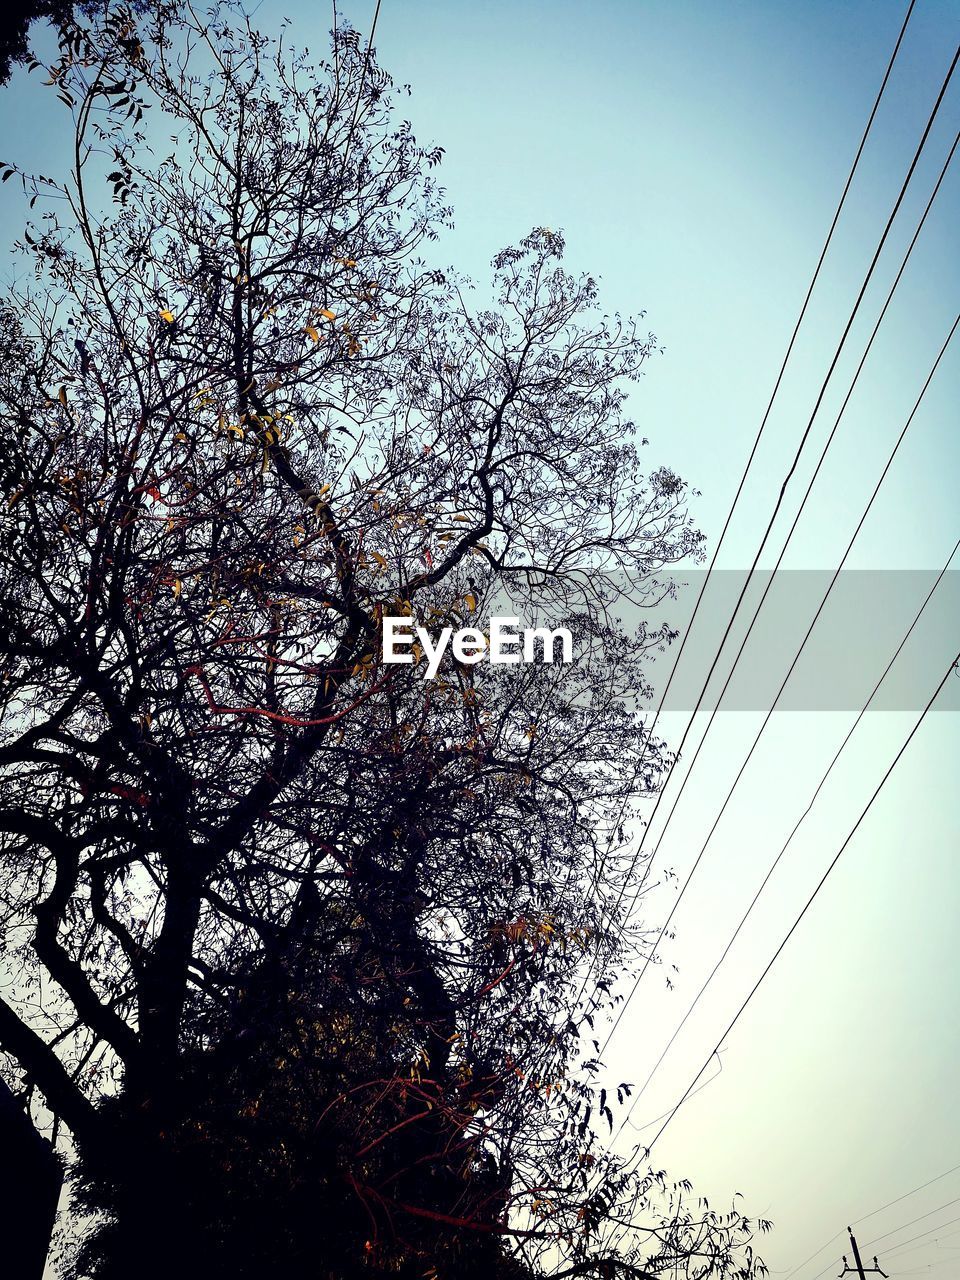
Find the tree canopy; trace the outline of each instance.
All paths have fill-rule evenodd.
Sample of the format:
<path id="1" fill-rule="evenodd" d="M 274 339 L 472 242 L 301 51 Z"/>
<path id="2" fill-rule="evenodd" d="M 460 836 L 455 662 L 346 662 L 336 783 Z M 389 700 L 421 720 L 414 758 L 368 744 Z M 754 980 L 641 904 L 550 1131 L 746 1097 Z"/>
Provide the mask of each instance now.
<path id="1" fill-rule="evenodd" d="M 628 831 L 637 796 L 655 790 L 668 755 L 643 724 L 646 651 L 668 637 L 627 632 L 614 607 L 624 582 L 640 593 L 700 548 L 682 480 L 663 468 L 647 472 L 626 395 L 657 346 L 639 323 L 599 313 L 596 281 L 565 269 L 563 236 L 542 226 L 496 257 L 488 300 L 429 249 L 451 214 L 434 175 L 442 150 L 421 145 L 397 112 L 398 91 L 356 32 L 342 26 L 320 64 L 223 9 L 204 18 L 158 6 L 145 17 L 112 7 L 88 28 L 67 24 L 50 80 L 72 134 L 70 172 L 51 176 L 4 165 L 32 203 L 20 250 L 32 270 L 7 291 L 2 313 L 0 614 L 1 926 L 13 980 L 0 1006 L 0 1044 L 16 1094 L 61 1145 L 88 1228 L 71 1266 L 77 1276 L 281 1276 L 308 1265 L 317 1276 L 651 1275 L 668 1268 L 753 1276 L 752 1220 L 713 1212 L 654 1167 L 631 1172 L 601 1140 L 630 1085 L 603 1087 L 589 1030 L 617 972 L 636 959 L 638 934 L 622 904 L 637 862 Z M 382 618 L 404 616 L 434 635 L 445 625 L 483 627 L 493 611 L 572 631 L 573 662 L 494 665 L 444 658 L 437 676 L 382 661 Z"/>

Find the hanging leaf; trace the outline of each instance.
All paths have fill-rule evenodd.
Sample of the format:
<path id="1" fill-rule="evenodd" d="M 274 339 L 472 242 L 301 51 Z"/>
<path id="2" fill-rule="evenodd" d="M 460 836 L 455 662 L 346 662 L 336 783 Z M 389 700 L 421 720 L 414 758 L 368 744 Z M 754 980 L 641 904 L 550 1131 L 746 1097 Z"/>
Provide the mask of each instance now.
<path id="1" fill-rule="evenodd" d="M 319 343 L 320 339 L 320 336 L 317 330 L 311 325 L 306 325 L 305 330 L 307 334 L 314 343 Z"/>
<path id="2" fill-rule="evenodd" d="M 174 314 L 168 310 L 164 310 L 160 312 L 160 318 L 166 322 L 172 324 L 175 320 Z"/>
<path id="3" fill-rule="evenodd" d="M 319 314 L 332 322 L 336 319 L 336 313 L 329 309 L 324 308 L 319 311 Z"/>

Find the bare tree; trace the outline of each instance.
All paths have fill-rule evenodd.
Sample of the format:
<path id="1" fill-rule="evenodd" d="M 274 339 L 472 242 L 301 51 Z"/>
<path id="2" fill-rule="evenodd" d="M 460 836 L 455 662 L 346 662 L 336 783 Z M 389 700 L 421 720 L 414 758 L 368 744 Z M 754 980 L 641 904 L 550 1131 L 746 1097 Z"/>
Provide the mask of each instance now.
<path id="1" fill-rule="evenodd" d="M 340 29 L 320 67 L 240 22 L 159 14 L 145 26 L 115 10 L 93 31 L 68 30 L 50 79 L 73 123 L 73 171 L 58 179 L 16 173 L 37 211 L 20 245 L 34 275 L 10 291 L 3 314 L 0 402 L 6 522 L 0 551 L 2 926 L 13 979 L 0 1006 L 0 1042 L 16 1094 L 68 1153 L 78 1205 L 95 1216 L 74 1267 L 77 1275 L 278 1275 L 308 1264 L 318 1275 L 653 1275 L 683 1260 L 689 1274 L 755 1274 L 749 1219 L 684 1210 L 686 1189 L 653 1169 L 630 1174 L 598 1137 L 612 1111 L 581 1031 L 636 942 L 617 903 L 634 860 L 623 827 L 638 792 L 654 790 L 666 756 L 641 719 L 646 651 L 663 633 L 629 635 L 616 619 L 614 581 L 642 590 L 699 547 L 682 480 L 662 469 L 646 475 L 624 397 L 656 345 L 632 323 L 598 315 L 595 283 L 562 269 L 563 237 L 542 227 L 496 258 L 490 303 L 472 307 L 469 283 L 418 256 L 450 215 L 430 172 L 440 158 L 394 118 L 392 83 L 352 30 Z M 406 616 L 431 646 L 445 626 L 485 626 L 493 608 L 573 634 L 574 661 L 492 665 L 444 655 L 436 675 L 383 661 L 382 619 Z"/>

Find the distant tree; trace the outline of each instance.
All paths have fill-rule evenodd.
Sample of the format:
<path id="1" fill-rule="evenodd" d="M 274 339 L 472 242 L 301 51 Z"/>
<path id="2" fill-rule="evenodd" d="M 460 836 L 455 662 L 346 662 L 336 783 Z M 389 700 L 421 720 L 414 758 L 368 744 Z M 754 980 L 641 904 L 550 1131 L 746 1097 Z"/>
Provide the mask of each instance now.
<path id="1" fill-rule="evenodd" d="M 687 1188 L 644 1166 L 634 1175 L 604 1149 L 599 1133 L 614 1117 L 582 1030 L 634 949 L 619 899 L 633 860 L 622 826 L 637 792 L 655 790 L 666 755 L 642 724 L 645 649 L 662 635 L 628 636 L 614 618 L 614 573 L 637 589 L 698 548 L 682 481 L 664 469 L 644 474 L 624 397 L 655 346 L 634 324 L 597 315 L 595 283 L 562 270 L 562 236 L 542 227 L 495 259 L 492 302 L 471 307 L 467 282 L 418 256 L 450 216 L 430 171 L 440 158 L 393 117 L 391 82 L 351 29 L 335 32 L 330 60 L 317 66 L 245 24 L 158 15 L 146 26 L 113 9 L 93 31 L 66 30 L 51 80 L 76 129 L 73 172 L 41 179 L 4 165 L 38 204 L 20 246 L 35 274 L 9 291 L 0 327 L 3 532 L 0 542 L 0 831 L 4 838 L 0 920 L 12 974 L 0 1007 L 0 1040 L 11 1086 L 69 1156 L 77 1206 L 93 1219 L 72 1269 L 78 1277 L 455 1276 L 757 1274 L 748 1218 L 687 1209 Z M 382 661 L 381 619 L 404 614 L 433 635 L 506 606 L 519 616 L 574 632 L 575 662 L 491 667 L 445 657 L 437 679 Z"/>
<path id="2" fill-rule="evenodd" d="M 75 12 L 90 14 L 97 8 L 96 2 L 75 4 L 73 0 L 9 0 L 0 12 L 0 84 L 8 82 L 14 64 L 27 62 L 31 57 L 29 42 L 30 29 L 36 22 L 48 22 L 62 29 L 71 23 Z"/>
<path id="3" fill-rule="evenodd" d="M 7 0 L 0 11 L 0 86 L 9 80 L 14 64 L 33 61 L 29 43 L 30 33 L 36 23 L 48 23 L 62 31 L 71 29 L 76 16 L 82 20 L 109 9 L 114 0 Z M 112 6 L 142 14 L 151 7 L 152 0 L 132 0 L 132 4 Z"/>
<path id="4" fill-rule="evenodd" d="M 9 79 L 13 64 L 26 61 L 29 56 L 28 37 L 29 28 L 35 21 L 43 19 L 63 24 L 73 16 L 74 4 L 69 0 L 12 0 L 0 14 L 0 83 L 4 83 Z"/>

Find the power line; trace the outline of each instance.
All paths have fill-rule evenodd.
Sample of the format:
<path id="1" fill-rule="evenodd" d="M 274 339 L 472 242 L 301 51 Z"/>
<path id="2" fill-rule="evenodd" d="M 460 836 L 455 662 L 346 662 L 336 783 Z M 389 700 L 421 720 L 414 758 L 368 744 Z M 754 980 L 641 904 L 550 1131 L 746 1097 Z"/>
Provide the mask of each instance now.
<path id="1" fill-rule="evenodd" d="M 844 344 L 852 326 L 891 228 L 904 197 L 960 57 L 960 46 L 958 46 L 899 194 L 874 255 L 822 385 L 813 410 L 791 465 L 784 479 L 774 510 L 734 607 L 733 612 L 721 639 L 715 656 L 708 671 L 702 690 L 657 800 L 650 821 L 652 825 L 662 798 L 669 783 L 687 738 L 691 730 L 725 646 L 778 514 L 789 482 L 795 471 L 827 389 L 828 384 L 841 355 Z M 635 898 L 639 896 L 654 856 L 658 850 L 663 836 L 662 831 Z M 797 519 L 802 511 L 809 493 L 809 488 L 797 514 Z M 915 241 L 915 237 L 907 254 L 908 258 Z M 934 196 L 943 177 L 942 172 Z M 855 383 L 860 371 L 859 367 L 853 383 Z M 929 203 L 924 218 L 929 210 Z M 953 153 L 952 148 L 948 162 Z"/>
<path id="2" fill-rule="evenodd" d="M 788 931 L 716 1044 L 682 1096 L 672 1109 L 650 1144 L 644 1148 L 637 1148 L 636 1156 L 642 1151 L 648 1155 L 682 1105 L 691 1094 L 713 1057 L 721 1048 L 810 908 L 864 820 L 881 791 L 909 746 L 943 688 L 960 661 L 959 652 L 945 672 L 939 683 L 846 837 Z"/>
<path id="3" fill-rule="evenodd" d="M 946 1171 L 900 1195 L 876 1209 L 854 1220 L 852 1225 L 857 1225 L 882 1212 L 909 1197 L 960 1170 L 960 1163 Z M 799 1271 L 826 1249 L 842 1232 L 837 1232 L 810 1256 L 787 1273 L 783 1280 L 790 1280 Z"/>
<path id="4" fill-rule="evenodd" d="M 905 254 L 818 462 L 796 513 L 772 574 L 769 579 L 742 640 L 710 718 L 696 749 L 692 761 L 681 783 L 651 856 L 648 870 L 662 842 L 718 712 L 724 695 L 731 682 L 755 624 L 765 602 L 885 315 L 960 141 L 960 133 L 958 133 L 943 165 L 940 174 Z M 959 46 L 898 199 L 870 267 L 859 296 L 819 396 L 796 457 L 781 490 L 781 501 L 823 398 L 825 390 L 960 55 Z M 726 798 L 704 844 L 695 860 L 666 919 L 660 929 L 652 949 L 646 955 L 640 972 L 626 1000 L 621 1006 L 603 1046 L 606 1049 L 655 954 L 720 821 L 732 794 L 773 711 L 772 707 Z M 779 508 L 779 501 L 748 573 L 676 755 L 649 820 L 652 822 L 715 670 L 772 528 Z M 807 639 L 826 601 L 826 596 L 791 666 L 774 702 L 774 709 L 800 656 Z M 643 890 L 646 872 L 634 897 L 634 906 Z M 828 588 L 830 595 L 836 575 Z M 875 489 L 871 505 L 877 494 Z M 632 907 L 627 912 L 628 920 Z M 849 545 L 843 559 L 849 552 Z"/>
<path id="5" fill-rule="evenodd" d="M 960 1232 L 956 1229 L 942 1234 L 942 1226 L 951 1224 L 947 1223 L 930 1228 L 924 1235 L 931 1235 L 933 1239 L 924 1244 L 914 1245 L 909 1246 L 906 1244 L 894 1246 L 890 1251 L 891 1255 L 900 1255 L 905 1248 L 909 1254 L 932 1245 L 936 1250 L 960 1250 L 960 1244 L 950 1245 L 941 1242 L 956 1237 Z"/>
<path id="6" fill-rule="evenodd" d="M 960 57 L 960 46 L 958 46 L 890 215 L 828 369 L 795 455 L 784 479 L 773 511 L 703 684 L 702 689 L 655 803 L 648 825 L 653 822 L 701 706 L 762 554 L 782 505 L 786 490 L 795 472 L 830 382 L 888 236 L 906 193 Z M 639 899 L 660 843 L 659 838 L 633 899 L 634 905 Z M 654 949 L 659 945 L 669 921 L 670 916 L 658 933 Z M 626 883 L 625 879 L 617 904 L 621 901 Z M 806 494 L 798 512 L 798 519 L 806 500 Z M 642 973 L 650 960 L 648 955 Z M 617 1021 L 623 1014 L 622 1006 Z"/>
<path id="7" fill-rule="evenodd" d="M 371 58 L 376 29 L 381 7 L 382 0 L 377 0 L 362 68 L 359 87 L 349 130 L 343 168 L 340 176 L 342 180 L 350 145 L 359 114 L 360 105 Z"/>
<path id="8" fill-rule="evenodd" d="M 698 711 L 706 694 L 710 681 L 722 654 L 724 646 L 732 628 L 749 585 L 777 517 L 785 495 L 786 490 L 798 464 L 800 458 L 810 434 L 814 422 L 821 406 L 828 385 L 838 362 L 845 343 L 853 324 L 882 251 L 894 221 L 898 213 L 908 187 L 912 179 L 921 155 L 926 143 L 937 115 L 941 106 L 951 79 L 955 71 L 958 60 L 960 60 L 960 47 L 958 47 L 940 89 L 936 100 L 917 148 L 900 190 L 892 211 L 887 221 L 879 242 L 876 249 L 854 305 L 846 325 L 840 338 L 840 340 L 825 377 L 815 404 L 798 447 L 791 466 L 783 480 L 780 491 L 775 506 L 755 557 L 749 573 L 734 607 L 733 613 L 728 623 L 718 649 L 715 657 L 707 674 L 705 682 L 696 706 L 685 731 L 676 755 L 671 765 L 666 778 L 664 782 L 663 787 L 658 795 L 650 822 L 653 822 L 667 786 L 669 782 L 676 764 L 676 762 L 682 752 L 684 744 L 689 734 Z M 867 350 L 869 350 L 880 324 L 893 293 L 896 288 L 913 248 L 920 230 L 924 222 L 930 207 L 942 181 L 943 173 L 946 169 L 946 164 L 936 185 L 933 195 L 927 205 L 920 223 L 908 249 L 892 289 L 872 335 Z M 623 1015 L 627 1004 L 632 997 L 652 957 L 653 951 L 646 958 L 642 967 L 641 972 L 636 981 L 628 999 L 621 1007 L 614 1022 L 608 1034 L 604 1045 L 604 1049 L 606 1048 Z M 638 901 L 641 894 L 652 864 L 653 858 L 651 858 L 647 865 L 640 884 L 634 897 L 634 904 Z M 866 357 L 866 351 L 855 375 L 843 407 L 841 410 L 841 416 L 863 366 L 863 362 Z M 654 952 L 661 941 L 669 920 L 672 916 L 679 902 L 679 898 L 673 908 L 668 919 L 660 931 L 657 939 L 654 945 Z M 810 492 L 809 486 L 801 504 L 791 530 L 791 535 L 799 518 Z M 576 1004 L 581 997 L 586 986 L 592 966 L 591 964 L 578 993 Z M 621 1132 L 637 1101 L 635 1098 L 626 1116 L 620 1127 Z M 624 880 L 614 910 L 622 899 L 626 886 L 627 880 Z M 826 447 L 817 466 L 818 472 L 826 451 Z M 639 851 L 634 857 L 633 863 L 630 870 L 635 866 L 639 855 Z M 834 429 L 827 443 L 827 449 L 831 441 L 837 425 L 835 424 Z M 698 858 L 690 875 L 692 876 L 700 859 Z M 686 884 L 681 892 L 681 896 L 686 887 L 689 882 L 690 876 L 688 876 Z M 948 165 L 953 153 L 953 149 L 951 149 L 950 157 L 948 157 L 947 163 Z M 672 1112 L 665 1123 L 669 1123 L 673 1113 Z M 658 841 L 657 847 L 654 851 L 654 857 L 656 853 L 660 842 Z M 954 149 L 958 143 L 954 142 Z M 659 716 L 660 707 L 658 707 L 658 714 Z M 958 135 L 958 141 L 960 141 L 960 135 Z M 713 563 L 715 563 L 716 557 L 715 555 Z M 676 663 L 673 670 L 676 671 Z M 661 708 L 664 703 L 661 700 Z M 733 665 L 736 666 L 736 659 Z M 628 910 L 628 919 L 630 913 Z M 909 11 L 907 17 L 909 19 Z M 671 672 L 671 680 L 673 673 Z M 761 432 L 763 428 L 761 425 Z M 713 566 L 711 563 L 711 570 Z M 816 477 L 816 471 L 814 477 Z"/>
<path id="9" fill-rule="evenodd" d="M 900 1251 L 908 1246 L 929 1236 L 933 1235 L 944 1227 L 960 1221 L 960 1215 L 957 1218 L 951 1219 L 946 1222 L 920 1233 L 914 1237 L 895 1246 L 884 1255 L 888 1260 L 896 1256 Z M 822 1280 L 836 1263 L 832 1261 L 811 1280 Z M 827 1244 L 817 1251 L 822 1253 L 822 1249 L 827 1247 Z M 833 1238 L 826 1244 L 832 1243 Z M 904 1226 L 912 1225 L 908 1223 Z M 902 1226 L 900 1229 L 904 1229 Z"/>
<path id="10" fill-rule="evenodd" d="M 700 1083 L 690 1096 L 692 1097 L 714 1082 L 722 1073 L 723 1068 L 722 1064 L 722 1060 L 720 1056 L 721 1051 L 717 1053 L 718 1066 L 718 1070 L 706 1080 Z M 631 1127 L 637 1131 L 640 1132 L 665 1118 L 668 1112 L 664 1112 L 641 1125 L 636 1125 L 631 1122 Z"/>
<path id="11" fill-rule="evenodd" d="M 911 1241 L 893 1247 L 887 1255 L 901 1261 L 904 1251 L 908 1256 L 923 1250 L 933 1248 L 939 1250 L 947 1249 L 952 1250 L 960 1250 L 960 1245 L 943 1245 L 940 1241 L 950 1239 L 958 1235 L 958 1230 L 943 1232 L 942 1228 L 960 1219 L 955 1219 L 942 1224 L 929 1228 Z M 955 1263 L 959 1259 L 952 1259 Z"/>
<path id="12" fill-rule="evenodd" d="M 696 600 L 693 611 L 682 638 L 665 687 L 646 738 L 646 745 L 651 741 L 702 601 L 751 469 L 798 335 L 864 150 L 917 0 L 911 0 L 861 138 L 787 347 L 759 428 Z M 619 907 L 627 882 L 635 869 L 639 855 L 638 848 L 613 908 L 614 912 Z M 615 831 L 622 822 L 627 802 L 625 797 L 617 821 L 612 824 L 607 853 Z M 645 757 L 645 746 L 634 767 L 631 786 L 635 783 Z M 591 976 L 589 968 L 575 1002 L 579 1004 Z M 597 873 L 597 881 L 602 880 L 606 858 L 605 854 Z M 650 821 L 656 816 L 656 805 Z"/>
<path id="13" fill-rule="evenodd" d="M 940 108 L 948 86 L 956 67 L 958 59 L 960 59 L 960 48 L 958 48 L 955 53 L 948 72 L 941 87 L 935 104 L 909 169 L 892 212 L 888 220 L 879 244 L 874 255 L 860 291 L 849 319 L 841 337 L 840 342 L 832 360 L 809 421 L 790 469 L 784 479 L 777 502 L 773 514 L 765 532 L 761 545 L 750 571 L 750 575 L 746 582 L 735 607 L 733 615 L 721 640 L 719 649 L 708 673 L 704 687 L 690 723 L 684 735 L 685 740 L 692 726 L 692 723 L 701 704 L 710 680 L 723 651 L 723 648 L 745 594 L 750 578 L 755 570 L 761 554 L 777 516 L 781 504 L 787 487 L 792 476 L 798 464 L 798 461 L 810 432 L 814 421 L 823 399 L 827 386 L 835 368 L 847 337 L 852 326 L 855 317 L 862 302 L 865 292 L 877 263 L 892 225 L 896 217 L 908 186 L 913 176 L 921 154 L 931 131 L 933 123 Z M 722 1046 L 723 1041 L 732 1030 L 734 1025 L 741 1015 L 746 1005 L 755 993 L 764 979 L 783 948 L 809 907 L 825 881 L 826 877 L 830 872 L 849 842 L 869 808 L 881 788 L 884 784 L 890 773 L 908 744 L 923 718 L 923 714 L 920 719 L 915 726 L 900 752 L 882 779 L 877 790 L 856 824 L 844 843 L 819 884 L 803 909 L 789 932 L 772 958 L 767 967 L 761 975 L 754 987 L 728 1027 L 726 1032 L 720 1043 Z M 658 1141 L 676 1113 L 680 1105 L 687 1100 L 695 1088 L 706 1067 L 713 1055 L 712 1053 L 706 1062 L 692 1082 L 683 1096 L 671 1111 L 668 1113 L 664 1122 L 653 1141 L 652 1146 Z M 942 173 L 933 194 L 921 220 L 921 227 L 939 187 L 944 173 Z M 854 378 L 854 382 L 851 387 L 843 406 L 845 408 L 851 394 L 857 378 L 863 366 L 863 361 L 862 359 L 860 365 Z M 810 490 L 809 487 L 794 522 L 793 528 L 795 528 L 803 508 L 804 503 L 809 495 Z M 920 230 L 919 226 L 907 254 L 908 259 L 910 251 L 915 243 Z M 906 257 L 898 275 L 894 287 L 895 289 L 906 263 Z M 889 302 L 889 296 L 879 319 L 882 320 Z M 947 161 L 948 165 L 957 144 L 955 142 Z M 876 334 L 880 321 L 878 321 L 870 341 L 872 342 Z M 656 803 L 658 807 L 662 798 L 663 792 L 661 792 Z M 643 877 L 645 881 L 650 869 L 649 864 Z M 640 887 L 637 893 L 637 898 L 643 887 L 643 882 Z M 818 472 L 823 459 L 821 455 L 821 459 L 817 467 Z M 951 337 L 956 327 L 956 323 L 951 331 Z M 676 762 L 675 760 L 670 771 L 671 774 Z M 636 1101 L 636 1098 L 630 1109 L 631 1112 Z M 681 742 L 680 749 L 682 753 L 683 742 Z M 812 627 L 816 623 L 816 616 Z M 666 781 L 669 782 L 670 773 Z M 863 358 L 866 359 L 866 351 Z M 886 467 L 883 474 L 886 475 Z M 647 1146 L 646 1151 L 651 1149 Z M 835 423 L 834 431 L 837 429 Z M 831 433 L 831 440 L 833 437 L 833 433 Z M 654 811 L 654 817 L 656 812 L 656 807 Z M 945 164 L 944 171 L 947 169 Z M 661 929 L 661 938 L 663 931 Z M 840 410 L 842 415 L 843 409 Z M 891 289 L 891 297 L 893 291 Z M 869 352 L 869 344 L 867 349 Z M 940 358 L 938 355 L 938 363 Z M 860 526 L 858 524 L 858 532 Z M 944 680 L 947 678 L 945 674 Z M 620 1015 L 622 1017 L 622 1009 Z M 911 413 L 911 420 L 913 415 Z M 818 610 L 818 617 L 820 611 Z M 619 1023 L 619 1016 L 617 1020 Z M 876 490 L 874 496 L 876 496 Z"/>
<path id="14" fill-rule="evenodd" d="M 902 1230 L 944 1209 L 960 1202 L 960 1195 L 938 1207 L 918 1216 L 897 1228 L 895 1228 L 873 1239 L 868 1247 L 872 1247 L 877 1243 Z"/>
<path id="15" fill-rule="evenodd" d="M 656 952 L 672 919 L 675 914 L 765 730 L 829 598 L 946 349 L 960 320 L 958 315 L 938 355 L 915 404 L 900 434 L 823 597 L 758 732 L 729 789 L 719 811 L 666 919 L 607 1035 L 602 1052 L 606 1049 Z M 721 692 L 654 850 L 655 855 L 661 843 L 718 712 L 726 692 L 781 565 L 789 544 L 872 345 L 960 141 L 958 132 L 872 333 L 845 399 L 825 445 L 779 556 L 738 650 Z"/>
<path id="16" fill-rule="evenodd" d="M 901 1242 L 890 1251 L 890 1257 L 898 1253 L 907 1246 L 913 1244 L 918 1241 L 932 1235 L 946 1227 L 954 1224 L 960 1222 L 960 1215 L 957 1216 L 924 1231 L 906 1241 Z"/>
<path id="17" fill-rule="evenodd" d="M 753 463 L 812 295 L 845 203 L 906 31 L 916 0 L 911 0 L 860 141 L 792 333 L 761 422 L 694 606 L 647 737 L 648 743 L 654 732 L 695 620 Z M 635 781 L 643 756 L 633 772 Z M 624 810 L 622 806 L 620 814 L 622 820 Z"/>
<path id="18" fill-rule="evenodd" d="M 915 231 L 870 337 L 802 500 L 789 530 L 783 547 L 737 652 L 730 672 L 721 691 L 707 727 L 672 804 L 654 850 L 654 856 L 661 844 L 713 722 L 764 604 L 819 473 L 853 393 L 860 374 L 928 216 L 960 142 L 960 132 L 958 132 L 942 167 L 936 183 Z"/>
<path id="19" fill-rule="evenodd" d="M 374 38 L 381 8 L 382 0 L 377 0 L 366 47 L 353 111 L 345 143 L 343 157 L 335 188 L 336 194 L 331 205 L 324 241 L 328 241 L 332 232 L 337 209 L 336 201 L 343 197 L 343 181 L 348 163 L 354 133 L 359 115 L 367 75 L 372 54 Z M 336 67 L 336 86 L 339 94 L 339 53 L 336 4 L 334 0 L 333 8 L 334 28 L 332 33 L 334 54 Z"/>
<path id="20" fill-rule="evenodd" d="M 842 1232 L 836 1232 L 830 1238 L 805 1260 L 787 1274 L 784 1280 L 790 1280 L 793 1275 L 807 1265 L 817 1257 L 836 1240 L 842 1237 Z"/>
<path id="21" fill-rule="evenodd" d="M 809 802 L 771 864 L 726 946 L 636 1095 L 634 1106 L 641 1097 L 734 944 L 761 895 L 802 824 L 811 811 L 822 789 L 844 750 L 871 706 L 873 700 L 917 626 L 928 604 L 960 548 L 960 539 L 958 539 L 900 642 L 819 781 Z M 626 1123 L 626 1118 L 620 1128 Z"/>

